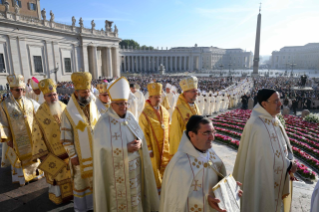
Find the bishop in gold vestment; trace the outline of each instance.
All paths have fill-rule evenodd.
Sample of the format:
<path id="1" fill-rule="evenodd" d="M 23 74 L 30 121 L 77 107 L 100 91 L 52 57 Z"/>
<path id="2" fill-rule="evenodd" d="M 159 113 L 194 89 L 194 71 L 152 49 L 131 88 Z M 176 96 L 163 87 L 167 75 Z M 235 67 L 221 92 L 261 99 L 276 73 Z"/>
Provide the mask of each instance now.
<path id="1" fill-rule="evenodd" d="M 129 84 L 126 78 L 122 77 L 110 83 L 108 90 L 112 101 L 110 109 L 99 119 L 94 130 L 94 188 L 94 211 L 117 212 L 123 211 L 130 212 L 150 212 L 159 210 L 159 201 L 154 176 L 146 142 L 142 131 L 132 113 L 128 111 Z"/>
<path id="2" fill-rule="evenodd" d="M 139 118 L 139 124 L 144 133 L 150 155 L 156 182 L 158 190 L 160 191 L 163 177 L 165 169 L 170 159 L 169 144 L 169 128 L 170 118 L 169 113 L 160 103 L 161 100 L 162 86 L 160 83 L 151 83 L 147 85 L 150 97 L 146 102 L 145 107 L 142 113 Z"/>
<path id="3" fill-rule="evenodd" d="M 100 114 L 96 105 L 91 96 L 90 89 L 92 77 L 90 73 L 86 72 L 76 72 L 72 74 L 71 78 L 75 88 L 75 92 L 73 93 L 69 102 L 61 117 L 61 141 L 65 149 L 69 156 L 71 162 L 70 166 L 73 183 L 73 187 L 74 205 L 75 211 L 88 211 L 93 209 L 93 165 L 93 130 L 100 116 Z"/>
<path id="4" fill-rule="evenodd" d="M 37 107 L 36 103 L 22 96 L 23 90 L 25 87 L 23 75 L 10 75 L 7 77 L 12 95 L 0 104 L 0 128 L 1 142 L 6 142 L 8 145 L 6 156 L 10 161 L 12 168 L 12 179 L 13 183 L 19 183 L 21 187 L 31 180 L 37 180 L 43 177 L 43 172 L 37 169 L 40 163 L 32 160 L 32 124 L 34 120 L 34 114 Z"/>
<path id="5" fill-rule="evenodd" d="M 173 114 L 170 131 L 174 133 L 170 133 L 170 152 L 172 156 L 177 152 L 180 141 L 181 140 L 183 131 L 186 129 L 186 125 L 189 119 L 193 115 L 199 115 L 200 113 L 195 101 L 197 97 L 197 91 L 198 79 L 195 77 L 188 77 L 180 80 L 180 85 L 183 91 L 183 93 L 179 95 L 177 103 Z"/>
<path id="6" fill-rule="evenodd" d="M 45 101 L 39 108 L 35 115 L 35 120 L 33 123 L 33 132 L 32 136 L 33 140 L 33 159 L 37 159 L 39 158 L 43 161 L 49 154 L 53 154 L 67 165 L 69 160 L 68 155 L 60 141 L 60 136 L 61 114 L 64 110 L 66 106 L 64 103 L 58 101 L 58 96 L 56 92 L 56 86 L 52 79 L 44 79 L 38 83 L 41 91 L 44 95 Z M 45 172 L 46 180 L 49 185 L 49 199 L 56 204 L 59 204 L 73 199 L 73 193 L 70 170 L 65 166 L 55 177 Z"/>

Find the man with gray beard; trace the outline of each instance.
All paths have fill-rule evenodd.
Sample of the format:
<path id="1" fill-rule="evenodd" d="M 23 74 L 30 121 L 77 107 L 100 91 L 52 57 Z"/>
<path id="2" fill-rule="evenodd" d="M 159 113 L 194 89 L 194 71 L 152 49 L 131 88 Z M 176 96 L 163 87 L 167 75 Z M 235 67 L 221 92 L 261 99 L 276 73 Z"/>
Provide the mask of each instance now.
<path id="1" fill-rule="evenodd" d="M 60 141 L 60 135 L 61 115 L 66 107 L 66 105 L 58 100 L 58 96 L 56 90 L 56 86 L 52 79 L 45 79 L 39 82 L 39 88 L 42 92 L 44 96 L 45 102 L 40 106 L 35 115 L 35 120 L 32 126 L 32 139 L 33 143 L 32 156 L 32 160 L 40 159 L 44 162 L 50 162 L 51 158 L 60 161 L 64 166 L 56 176 L 52 176 L 49 172 L 45 172 L 46 180 L 49 185 L 49 199 L 56 204 L 60 204 L 69 201 L 73 199 L 71 176 L 70 170 L 65 166 L 69 161 L 67 153 Z"/>
<path id="2" fill-rule="evenodd" d="M 74 210 L 82 212 L 93 210 L 93 165 L 93 130 L 100 116 L 96 103 L 92 98 L 90 90 L 91 86 L 92 76 L 89 72 L 74 72 L 71 76 L 75 91 L 72 95 L 65 110 L 62 114 L 61 119 L 61 132 L 60 141 L 63 145 L 70 159 L 71 178 L 73 182 Z"/>

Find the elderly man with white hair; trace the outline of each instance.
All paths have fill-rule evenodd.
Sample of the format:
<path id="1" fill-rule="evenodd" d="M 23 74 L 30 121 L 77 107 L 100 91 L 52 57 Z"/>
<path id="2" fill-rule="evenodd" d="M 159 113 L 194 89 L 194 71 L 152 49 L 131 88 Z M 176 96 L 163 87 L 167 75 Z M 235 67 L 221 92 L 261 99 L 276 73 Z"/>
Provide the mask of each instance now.
<path id="1" fill-rule="evenodd" d="M 126 78 L 122 77 L 108 85 L 108 90 L 111 100 L 111 105 L 109 109 L 99 120 L 94 129 L 94 143 L 93 147 L 94 175 L 93 185 L 94 199 L 94 211 L 106 211 L 110 212 L 121 211 L 150 212 L 159 210 L 159 200 L 152 166 L 146 141 L 142 130 L 132 113 L 128 111 L 128 101 L 130 93 L 130 89 L 129 84 Z"/>

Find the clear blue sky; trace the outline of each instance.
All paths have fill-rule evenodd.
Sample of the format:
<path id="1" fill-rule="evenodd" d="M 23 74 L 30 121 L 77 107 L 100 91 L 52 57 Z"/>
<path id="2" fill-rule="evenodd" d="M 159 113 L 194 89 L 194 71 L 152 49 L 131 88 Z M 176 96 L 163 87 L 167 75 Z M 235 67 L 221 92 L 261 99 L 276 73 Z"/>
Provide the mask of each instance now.
<path id="1" fill-rule="evenodd" d="M 71 24 L 71 17 L 75 16 L 77 23 L 81 16 L 86 27 L 90 27 L 90 23 L 93 18 L 96 24 L 96 29 L 104 28 L 104 20 L 114 21 L 119 30 L 119 37 L 123 39 L 132 39 L 143 45 L 150 45 L 156 47 L 192 46 L 196 43 L 200 46 L 216 46 L 222 48 L 241 48 L 250 51 L 254 51 L 256 28 L 259 3 L 262 2 L 262 23 L 261 46 L 261 55 L 271 55 L 272 50 L 278 50 L 284 46 L 304 45 L 311 42 L 319 42 L 319 0 L 224 0 L 102 0 L 91 0 L 87 1 L 81 0 L 40 0 L 41 9 L 46 8 L 48 18 L 50 9 L 55 15 L 55 21 Z"/>

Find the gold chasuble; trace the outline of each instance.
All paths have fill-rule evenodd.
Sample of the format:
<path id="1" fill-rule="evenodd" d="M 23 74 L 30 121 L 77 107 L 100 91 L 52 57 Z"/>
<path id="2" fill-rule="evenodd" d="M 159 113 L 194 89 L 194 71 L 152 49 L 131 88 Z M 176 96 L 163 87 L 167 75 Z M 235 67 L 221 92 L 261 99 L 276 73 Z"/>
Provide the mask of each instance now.
<path id="1" fill-rule="evenodd" d="M 33 140 L 33 159 L 42 158 L 40 157 L 46 156 L 50 153 L 56 156 L 62 160 L 67 165 L 69 161 L 68 155 L 60 141 L 60 134 L 61 136 L 60 127 L 61 123 L 59 115 L 52 115 L 48 105 L 45 101 L 39 108 L 35 116 L 35 120 L 33 123 L 33 132 L 32 136 Z M 59 204 L 73 199 L 73 193 L 71 179 L 71 174 L 69 169 L 66 165 L 57 175 L 58 176 L 53 177 L 48 173 L 45 172 L 46 180 L 49 185 L 49 199 L 56 204 Z M 65 103 L 59 102 L 61 108 L 62 113 L 66 107 Z M 54 164 L 51 162 L 49 165 L 52 167 Z"/>
<path id="2" fill-rule="evenodd" d="M 13 175 L 13 183 L 20 183 L 21 186 L 30 181 L 35 179 L 39 179 L 43 176 L 43 172 L 39 171 L 37 176 L 37 168 L 40 163 L 32 161 L 32 127 L 34 112 L 34 106 L 32 101 L 22 96 L 19 100 L 15 100 L 13 96 L 11 96 L 1 103 L 0 112 L 0 126 L 1 142 L 13 141 L 13 149 L 17 156 L 17 160 L 11 162 Z M 12 157 L 12 152 L 10 155 L 6 157 Z M 11 149 L 9 146 L 7 150 Z"/>
<path id="3" fill-rule="evenodd" d="M 193 105 L 188 104 L 185 99 L 183 95 L 184 94 L 180 94 L 178 98 L 178 100 L 177 104 L 173 113 L 170 131 L 170 142 L 170 154 L 173 155 L 177 152 L 182 135 L 183 131 L 186 129 L 186 125 L 189 119 L 192 115 L 200 115 L 200 114 L 199 110 L 195 102 Z"/>
<path id="4" fill-rule="evenodd" d="M 288 137 L 281 123 L 278 118 L 274 118 L 258 103 L 254 108 L 250 117 L 245 126 L 240 142 L 240 144 L 234 167 L 233 175 L 235 179 L 243 184 L 242 189 L 245 193 L 241 199 L 241 211 L 247 211 L 270 212 L 268 211 L 281 212 L 281 204 L 286 197 L 291 199 L 291 196 L 287 197 L 291 192 L 291 188 L 290 178 L 287 170 L 293 157 L 292 148 Z M 284 201 L 285 212 L 290 210 L 289 201 Z"/>
<path id="5" fill-rule="evenodd" d="M 94 187 L 94 211 L 121 212 L 119 211 L 132 212 L 150 212 L 159 210 L 159 199 L 151 163 L 147 146 L 143 133 L 132 113 L 128 111 L 124 118 L 120 118 L 111 107 L 99 120 L 94 130 L 94 181 L 93 179 Z M 132 153 L 128 153 L 127 144 L 136 139 L 142 140 L 142 146 L 140 150 Z M 129 89 L 128 84 L 126 89 Z"/>
<path id="6" fill-rule="evenodd" d="M 83 107 L 80 106 L 76 98 L 73 93 L 68 104 L 61 117 L 61 135 L 60 139 L 70 159 L 77 157 L 80 165 L 75 166 L 70 164 L 71 173 L 73 182 L 74 207 L 76 211 L 85 211 L 93 209 L 93 199 L 92 197 L 93 189 L 92 177 L 93 173 L 93 159 L 92 155 L 93 149 L 93 137 L 92 133 L 96 123 L 100 116 L 100 114 L 94 101 L 92 100 L 87 106 Z"/>
<path id="7" fill-rule="evenodd" d="M 152 164 L 156 182 L 158 189 L 162 188 L 161 187 L 164 171 L 171 157 L 169 151 L 170 146 L 169 145 L 169 128 L 170 116 L 168 111 L 162 106 L 160 106 L 158 111 L 152 107 L 148 99 L 145 105 L 145 107 L 142 113 L 139 118 L 139 124 L 144 133 L 145 137 L 148 147 L 149 152 L 153 152 L 154 156 L 151 159 Z"/>
<path id="8" fill-rule="evenodd" d="M 213 195 L 212 189 L 221 179 L 215 171 L 217 171 L 226 177 L 226 170 L 224 164 L 212 148 L 203 153 L 202 153 L 195 149 L 184 131 L 178 150 L 166 168 L 163 180 L 162 187 L 160 208 L 160 212 L 211 212 L 216 211 L 210 207 L 207 200 L 208 195 Z"/>

